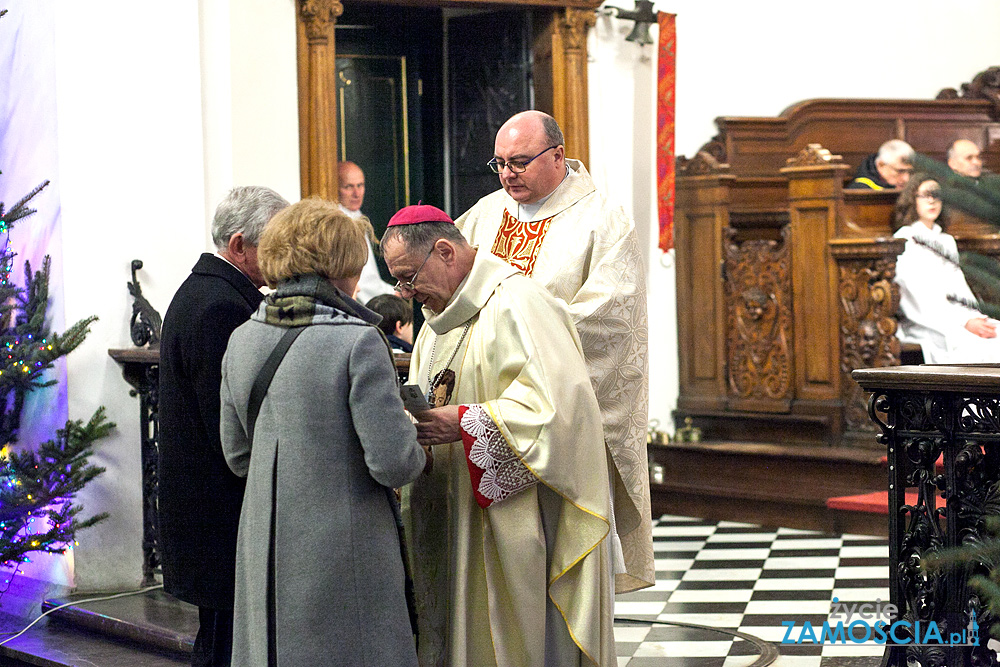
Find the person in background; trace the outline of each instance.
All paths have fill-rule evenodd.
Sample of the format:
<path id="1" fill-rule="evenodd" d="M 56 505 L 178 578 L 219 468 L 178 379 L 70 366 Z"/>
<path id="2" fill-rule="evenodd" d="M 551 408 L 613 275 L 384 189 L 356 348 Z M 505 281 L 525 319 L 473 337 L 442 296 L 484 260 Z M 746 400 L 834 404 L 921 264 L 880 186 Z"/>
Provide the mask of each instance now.
<path id="1" fill-rule="evenodd" d="M 379 317 L 351 298 L 368 252 L 369 221 L 351 219 L 332 203 L 310 198 L 291 206 L 273 219 L 260 241 L 260 267 L 272 292 L 250 319 L 233 333 L 222 364 L 221 437 L 226 459 L 234 474 L 247 480 L 238 536 L 233 650 L 234 664 L 244 667 L 339 665 L 417 666 L 416 651 L 404 586 L 405 569 L 398 526 L 399 512 L 394 489 L 413 481 L 433 460 L 417 443 L 416 432 L 400 399 L 392 353 L 375 325 Z M 254 429 L 248 425 L 248 403 L 259 371 L 285 333 L 302 328 L 282 358 L 264 395 Z"/>
<path id="2" fill-rule="evenodd" d="M 900 288 L 900 308 L 902 312 L 897 334 L 901 341 L 921 344 L 925 363 L 971 363 L 1000 361 L 1000 340 L 997 336 L 996 321 L 988 318 L 972 306 L 952 301 L 953 296 L 969 304 L 976 304 L 976 299 L 957 263 L 959 256 L 955 239 L 945 231 L 949 215 L 942 205 L 939 184 L 928 175 L 920 173 L 914 176 L 900 194 L 895 211 L 897 230 L 894 237 L 907 239 L 904 250 L 898 257 L 896 267 L 896 282 Z"/>
<path id="3" fill-rule="evenodd" d="M 972 141 L 965 139 L 958 139 L 950 146 L 947 152 L 947 164 L 957 174 L 978 180 L 983 173 L 983 164 L 978 146 Z"/>
<path id="4" fill-rule="evenodd" d="M 191 273 L 177 291 L 164 315 L 160 348 L 158 502 L 159 547 L 165 592 L 199 607 L 199 624 L 192 656 L 192 666 L 229 666 L 231 654 L 237 530 L 245 482 L 229 470 L 222 451 L 219 432 L 221 362 L 231 333 L 249 318 L 263 298 L 259 289 L 264 283 L 257 260 L 257 247 L 263 229 L 274 214 L 288 206 L 288 201 L 267 187 L 249 186 L 233 188 L 217 207 L 211 231 L 217 252 L 202 254 Z"/>
<path id="5" fill-rule="evenodd" d="M 882 144 L 876 154 L 869 155 L 858 168 L 855 178 L 847 185 L 845 189 L 863 189 L 880 190 L 894 188 L 900 188 L 906 185 L 913 171 L 912 163 L 914 152 L 913 148 L 906 142 L 898 139 L 893 139 Z"/>
<path id="6" fill-rule="evenodd" d="M 394 350 L 408 353 L 412 351 L 413 335 L 413 311 L 410 303 L 398 296 L 393 295 L 380 295 L 372 299 L 365 306 L 382 317 L 379 327 L 383 332 Z"/>
<path id="7" fill-rule="evenodd" d="M 348 161 L 338 162 L 338 184 L 340 200 L 338 208 L 352 218 L 358 218 L 364 215 L 361 210 L 365 196 L 365 177 L 363 171 L 355 163 Z M 376 296 L 384 294 L 390 295 L 394 293 L 391 285 L 381 279 L 375 255 L 375 246 L 370 238 L 369 243 L 369 254 L 360 277 L 356 298 L 361 303 L 365 303 Z"/>

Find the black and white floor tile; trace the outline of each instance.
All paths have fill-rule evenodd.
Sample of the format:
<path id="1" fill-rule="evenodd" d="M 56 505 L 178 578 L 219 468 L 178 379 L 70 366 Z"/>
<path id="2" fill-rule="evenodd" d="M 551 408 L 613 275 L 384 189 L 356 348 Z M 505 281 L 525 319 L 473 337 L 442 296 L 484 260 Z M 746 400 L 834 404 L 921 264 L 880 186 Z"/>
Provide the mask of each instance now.
<path id="1" fill-rule="evenodd" d="M 615 606 L 615 634 L 619 667 L 746 667 L 758 659 L 760 650 L 751 643 L 715 631 L 653 623 L 659 621 L 686 623 L 746 633 L 777 645 L 780 654 L 773 667 L 865 667 L 878 664 L 883 648 L 874 644 L 850 645 L 779 644 L 787 632 L 781 621 L 794 621 L 800 626 L 805 620 L 818 627 L 828 620 L 833 597 L 846 603 L 888 600 L 888 547 L 885 538 L 850 535 L 830 535 L 815 532 L 663 515 L 653 529 L 657 581 L 653 588 L 617 596 Z"/>

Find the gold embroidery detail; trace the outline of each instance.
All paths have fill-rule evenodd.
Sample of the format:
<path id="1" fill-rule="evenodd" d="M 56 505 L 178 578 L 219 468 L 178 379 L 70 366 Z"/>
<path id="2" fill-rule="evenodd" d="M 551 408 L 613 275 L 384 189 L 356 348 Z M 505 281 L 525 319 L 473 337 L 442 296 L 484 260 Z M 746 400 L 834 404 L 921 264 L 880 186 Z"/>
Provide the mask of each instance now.
<path id="1" fill-rule="evenodd" d="M 549 227 L 552 217 L 537 221 L 523 222 L 511 215 L 508 211 L 504 209 L 502 222 L 491 250 L 492 253 L 530 277 L 542 243 Z"/>

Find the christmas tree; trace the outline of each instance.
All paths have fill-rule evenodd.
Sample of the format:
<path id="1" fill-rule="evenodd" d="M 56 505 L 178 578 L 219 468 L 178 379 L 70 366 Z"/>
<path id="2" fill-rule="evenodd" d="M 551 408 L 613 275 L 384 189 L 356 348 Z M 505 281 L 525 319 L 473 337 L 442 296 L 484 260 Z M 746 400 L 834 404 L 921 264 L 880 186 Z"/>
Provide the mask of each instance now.
<path id="1" fill-rule="evenodd" d="M 0 443 L 4 443 L 0 455 L 0 565 L 19 567 L 32 552 L 63 553 L 74 541 L 76 532 L 107 518 L 102 514 L 81 518 L 82 507 L 73 503 L 76 493 L 105 469 L 87 463 L 95 442 L 115 426 L 106 419 L 103 408 L 98 409 L 88 422 L 69 421 L 49 440 L 34 448 L 17 446 L 23 404 L 28 393 L 57 383 L 43 375 L 60 359 L 82 343 L 96 317 L 88 317 L 71 326 L 61 335 L 49 331 L 47 321 L 50 258 L 46 256 L 41 270 L 32 271 L 30 263 L 24 262 L 24 287 L 12 281 L 15 254 L 10 247 L 10 232 L 14 224 L 36 212 L 28 204 L 49 184 L 47 180 L 8 209 L 0 203 L 0 351 Z"/>

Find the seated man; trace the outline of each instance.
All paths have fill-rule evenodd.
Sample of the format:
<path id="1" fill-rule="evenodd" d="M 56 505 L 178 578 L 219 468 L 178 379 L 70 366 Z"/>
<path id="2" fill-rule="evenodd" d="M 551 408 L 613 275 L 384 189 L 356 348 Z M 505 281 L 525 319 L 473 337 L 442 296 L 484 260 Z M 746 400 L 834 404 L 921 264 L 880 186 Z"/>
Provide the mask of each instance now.
<path id="1" fill-rule="evenodd" d="M 378 326 L 386 336 L 394 351 L 412 353 L 413 329 L 413 311 L 410 303 L 400 297 L 393 294 L 378 295 L 367 302 L 366 307 L 381 316 L 382 320 Z"/>
<path id="2" fill-rule="evenodd" d="M 853 180 L 847 185 L 845 189 L 862 189 L 881 190 L 889 188 L 900 188 L 905 186 L 910 176 L 913 172 L 912 161 L 914 150 L 907 142 L 898 139 L 894 139 L 886 142 L 880 147 L 878 153 L 868 156 L 859 167 Z"/>
<path id="3" fill-rule="evenodd" d="M 979 148 L 974 142 L 966 139 L 960 139 L 955 141 L 947 151 L 947 164 L 957 174 L 977 180 L 982 175 L 983 165 Z"/>

